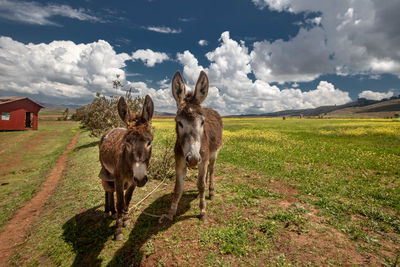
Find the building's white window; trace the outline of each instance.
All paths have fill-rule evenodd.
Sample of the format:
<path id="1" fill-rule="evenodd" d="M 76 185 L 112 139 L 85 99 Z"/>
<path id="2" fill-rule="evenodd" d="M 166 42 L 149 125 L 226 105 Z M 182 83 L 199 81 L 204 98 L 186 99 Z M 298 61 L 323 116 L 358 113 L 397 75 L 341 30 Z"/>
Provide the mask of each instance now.
<path id="1" fill-rule="evenodd" d="M 1 119 L 4 120 L 10 120 L 10 112 L 2 112 L 1 115 Z"/>

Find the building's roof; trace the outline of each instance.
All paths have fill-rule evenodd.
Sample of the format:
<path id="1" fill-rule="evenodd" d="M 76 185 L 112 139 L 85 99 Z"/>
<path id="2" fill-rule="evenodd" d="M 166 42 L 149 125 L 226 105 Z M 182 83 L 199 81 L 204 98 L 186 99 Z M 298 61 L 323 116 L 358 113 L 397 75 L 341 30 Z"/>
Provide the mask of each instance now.
<path id="1" fill-rule="evenodd" d="M 41 107 L 42 108 L 44 108 L 44 106 L 39 104 L 32 100 L 27 97 L 0 97 L 0 105 L 6 104 L 17 101 L 26 99 L 27 100 L 28 100 Z"/>

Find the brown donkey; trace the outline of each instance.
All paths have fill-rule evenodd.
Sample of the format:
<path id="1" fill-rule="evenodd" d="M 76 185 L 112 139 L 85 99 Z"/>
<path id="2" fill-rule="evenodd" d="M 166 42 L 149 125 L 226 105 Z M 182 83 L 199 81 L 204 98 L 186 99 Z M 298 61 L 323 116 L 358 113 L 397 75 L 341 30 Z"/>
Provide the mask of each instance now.
<path id="1" fill-rule="evenodd" d="M 161 224 L 165 218 L 172 220 L 177 211 L 177 207 L 183 192 L 183 185 L 186 174 L 187 167 L 192 168 L 198 167 L 198 179 L 197 184 L 199 192 L 201 216 L 200 217 L 203 222 L 207 219 L 206 210 L 205 191 L 207 180 L 207 173 L 209 173 L 209 196 L 211 200 L 214 195 L 214 166 L 218 152 L 222 145 L 222 133 L 223 127 L 221 117 L 215 110 L 207 108 L 202 109 L 201 104 L 207 96 L 209 85 L 208 78 L 205 72 L 201 71 L 193 93 L 185 94 L 185 87 L 183 79 L 179 71 L 177 71 L 172 80 L 172 92 L 177 104 L 178 110 L 175 118 L 177 138 L 175 148 L 176 179 L 173 198 L 170 210 L 168 214 L 163 214 L 159 221 Z"/>
<path id="2" fill-rule="evenodd" d="M 127 216 L 130 201 L 134 190 L 136 186 L 143 187 L 148 180 L 146 173 L 152 151 L 151 143 L 153 139 L 153 135 L 151 131 L 150 122 L 152 118 L 154 110 L 154 105 L 152 99 L 146 95 L 142 113 L 133 116 L 124 98 L 120 98 L 118 104 L 118 112 L 121 118 L 126 124 L 128 128 L 115 128 L 108 131 L 102 136 L 99 146 L 99 156 L 102 168 L 99 174 L 105 191 L 105 211 L 108 216 L 109 212 L 115 214 L 114 200 L 114 196 L 113 192 L 116 191 L 117 199 L 117 226 L 115 234 L 115 240 L 123 240 L 122 227 L 128 225 L 129 221 Z"/>

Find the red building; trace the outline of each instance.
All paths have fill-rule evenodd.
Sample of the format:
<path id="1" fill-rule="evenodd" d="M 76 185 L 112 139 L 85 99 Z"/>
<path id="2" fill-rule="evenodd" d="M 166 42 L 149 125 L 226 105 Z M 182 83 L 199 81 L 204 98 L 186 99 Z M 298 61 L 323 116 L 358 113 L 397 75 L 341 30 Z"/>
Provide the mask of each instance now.
<path id="1" fill-rule="evenodd" d="M 38 130 L 38 113 L 43 106 L 37 103 L 26 97 L 0 97 L 0 130 L 29 130 L 27 129 Z"/>

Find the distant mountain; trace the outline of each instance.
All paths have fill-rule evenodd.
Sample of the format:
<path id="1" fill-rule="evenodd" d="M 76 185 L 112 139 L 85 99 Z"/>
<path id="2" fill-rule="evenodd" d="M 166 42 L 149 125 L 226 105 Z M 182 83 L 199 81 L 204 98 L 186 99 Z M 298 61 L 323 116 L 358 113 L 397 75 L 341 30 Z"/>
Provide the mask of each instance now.
<path id="1" fill-rule="evenodd" d="M 352 109 L 355 111 L 352 113 L 377 112 L 396 111 L 400 111 L 400 96 L 398 97 L 392 97 L 389 99 L 383 99 L 379 101 L 375 100 L 369 100 L 364 98 L 360 98 L 356 101 L 341 105 L 321 106 L 316 108 L 308 109 L 286 110 L 275 112 L 259 114 L 252 114 L 240 115 L 243 116 L 265 116 L 269 117 L 292 116 L 320 116 L 327 115 L 336 111 L 343 110 L 348 110 Z M 364 109 L 358 109 L 362 107 L 371 107 Z"/>
<path id="2" fill-rule="evenodd" d="M 174 116 L 177 114 L 175 113 L 161 112 L 155 111 L 154 114 L 156 116 Z"/>
<path id="3" fill-rule="evenodd" d="M 370 105 L 358 107 L 353 107 L 336 110 L 328 114 L 328 116 L 335 117 L 392 117 L 396 114 L 400 114 L 400 98 L 391 98 L 390 100 L 382 101 Z"/>

